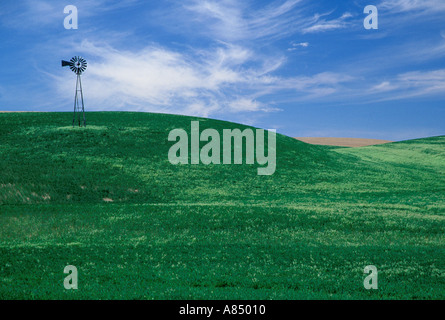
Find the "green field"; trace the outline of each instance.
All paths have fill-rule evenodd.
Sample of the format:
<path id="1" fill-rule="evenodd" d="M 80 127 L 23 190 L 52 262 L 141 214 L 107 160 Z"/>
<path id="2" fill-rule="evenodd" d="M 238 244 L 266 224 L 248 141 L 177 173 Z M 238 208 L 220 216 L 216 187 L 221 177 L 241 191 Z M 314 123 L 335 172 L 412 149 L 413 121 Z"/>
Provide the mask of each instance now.
<path id="1" fill-rule="evenodd" d="M 88 128 L 71 128 L 72 113 L 0 113 L 0 299 L 445 299 L 445 136 L 414 140 L 360 148 L 338 148 L 311 145 L 277 134 L 277 169 L 273 176 L 257 176 L 257 165 L 171 165 L 167 158 L 168 150 L 173 143 L 167 140 L 169 131 L 175 128 L 190 130 L 191 120 L 199 120 L 201 129 L 246 128 L 241 125 L 215 120 L 149 113 L 98 112 L 87 114 Z M 75 264 L 79 272 L 79 290 L 64 290 L 64 267 Z M 374 264 L 379 271 L 377 291 L 363 288 L 364 268 Z"/>

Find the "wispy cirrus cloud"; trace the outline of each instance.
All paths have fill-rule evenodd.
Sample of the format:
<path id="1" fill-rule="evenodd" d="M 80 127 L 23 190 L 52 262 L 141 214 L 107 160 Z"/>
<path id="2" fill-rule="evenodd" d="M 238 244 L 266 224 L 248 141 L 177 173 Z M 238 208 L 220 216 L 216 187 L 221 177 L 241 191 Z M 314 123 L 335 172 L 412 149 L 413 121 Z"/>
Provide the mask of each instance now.
<path id="1" fill-rule="evenodd" d="M 112 0 L 94 0 L 96 1 L 80 0 L 71 1 L 66 2 L 42 0 L 24 0 L 19 2 L 15 2 L 13 7 L 4 2 L 0 3 L 0 23 L 7 27 L 22 30 L 39 28 L 56 27 L 61 28 L 63 24 L 64 12 L 65 6 L 73 4 L 78 8 L 81 19 L 102 15 L 106 12 L 117 10 L 134 5 L 141 0 L 128 0 L 124 1 Z"/>
<path id="2" fill-rule="evenodd" d="M 353 90 L 349 90 L 348 95 L 353 98 L 360 98 L 360 103 L 372 103 L 386 101 L 403 101 L 409 99 L 428 96 L 429 97 L 445 97 L 445 69 L 437 69 L 433 70 L 419 70 L 401 73 L 395 75 L 379 81 L 364 82 Z M 341 97 L 343 93 L 338 94 Z"/>
<path id="3" fill-rule="evenodd" d="M 220 1 L 210 0 L 194 0 L 185 2 L 184 8 L 189 11 L 192 16 L 187 16 L 189 22 L 208 25 L 208 29 L 200 31 L 221 40 L 235 41 L 242 40 L 250 40 L 268 37 L 282 37 L 291 32 L 303 17 L 297 5 L 303 2 L 303 0 L 274 1 L 263 7 L 255 9 L 243 2 L 232 0 L 224 0 Z"/>
<path id="4" fill-rule="evenodd" d="M 379 4 L 379 8 L 385 10 L 389 10 L 393 12 L 404 12 L 415 11 L 416 13 L 427 12 L 431 13 L 432 12 L 441 12 L 445 11 L 445 2 L 441 0 L 384 0 Z"/>
<path id="5" fill-rule="evenodd" d="M 187 30 L 192 25 L 206 25 L 206 28 L 200 28 L 197 32 L 203 33 L 210 37 L 218 40 L 231 41 L 251 41 L 261 39 L 280 39 L 296 33 L 314 33 L 343 28 L 347 26 L 347 19 L 352 18 L 351 14 L 347 12 L 336 18 L 329 19 L 324 17 L 333 13 L 325 14 L 309 14 L 312 10 L 310 2 L 306 0 L 298 0 L 272 1 L 266 5 L 255 7 L 246 2 L 242 2 L 233 0 L 224 0 L 220 1 L 212 0 L 190 0 L 185 2 L 183 8 L 191 13 L 183 18 L 187 20 L 184 24 Z"/>
<path id="6" fill-rule="evenodd" d="M 307 48 L 309 46 L 309 42 L 301 42 L 295 43 L 297 42 L 292 42 L 291 45 L 291 47 L 286 50 L 289 51 L 294 51 L 298 49 L 299 48 Z"/>
<path id="7" fill-rule="evenodd" d="M 267 112 L 280 111 L 280 109 L 275 107 L 268 106 L 263 103 L 258 101 L 253 97 L 239 97 L 239 98 L 232 101 L 228 104 L 228 106 L 232 112 L 243 112 L 248 111 L 252 112 L 259 111 Z"/>
<path id="8" fill-rule="evenodd" d="M 352 14 L 351 14 L 347 12 L 343 14 L 339 18 L 328 20 L 330 19 L 326 19 L 320 18 L 324 15 L 318 15 L 318 14 L 314 17 L 315 23 L 312 25 L 303 29 L 302 32 L 305 33 L 313 33 L 322 32 L 344 28 L 348 26 L 348 22 L 347 20 L 352 17 Z"/>
<path id="9" fill-rule="evenodd" d="M 224 44 L 217 48 L 186 52 L 177 52 L 158 45 L 148 46 L 138 51 L 130 52 L 118 49 L 106 44 L 98 45 L 85 40 L 80 47 L 81 53 L 90 57 L 88 71 L 84 74 L 85 91 L 90 105 L 94 105 L 96 110 L 130 110 L 187 114 L 207 117 L 233 113 L 259 113 L 280 111 L 279 106 L 262 101 L 269 96 L 287 92 L 292 94 L 298 92 L 300 96 L 297 100 L 325 97 L 336 93 L 342 85 L 355 79 L 351 76 L 335 73 L 325 72 L 309 76 L 282 77 L 273 74 L 286 62 L 278 57 L 268 57 L 260 60 L 256 57 L 256 63 L 252 66 L 252 57 L 255 53 L 240 46 Z M 68 98 L 72 90 L 71 74 L 51 75 L 60 97 Z"/>
<path id="10" fill-rule="evenodd" d="M 436 69 L 438 70 L 424 71 L 413 71 L 400 74 L 395 78 L 392 85 L 393 93 L 390 99 L 395 99 L 406 98 L 437 94 L 442 95 L 445 93 L 445 69 Z"/>
<path id="11" fill-rule="evenodd" d="M 82 53 L 90 56 L 92 62 L 84 76 L 90 102 L 99 108 L 130 109 L 136 110 L 169 112 L 207 116 L 225 111 L 234 112 L 268 112 L 272 108 L 255 100 L 256 96 L 261 95 L 258 89 L 276 80 L 269 74 L 281 65 L 268 64 L 265 60 L 254 67 L 245 67 L 244 64 L 250 60 L 252 53 L 242 47 L 231 45 L 226 45 L 213 50 L 184 53 L 176 52 L 157 45 L 151 45 L 140 50 L 130 52 L 114 48 L 108 45 L 99 46 L 85 40 L 79 49 Z M 71 82 L 64 76 L 52 76 L 61 96 L 70 91 Z"/>
<path id="12" fill-rule="evenodd" d="M 299 92 L 309 94 L 314 98 L 314 94 L 324 95 L 333 93 L 337 91 L 342 84 L 354 81 L 355 78 L 353 76 L 346 74 L 330 72 L 324 72 L 309 76 L 299 76 L 292 78 L 286 80 L 285 83 L 288 88 L 294 88 Z"/>

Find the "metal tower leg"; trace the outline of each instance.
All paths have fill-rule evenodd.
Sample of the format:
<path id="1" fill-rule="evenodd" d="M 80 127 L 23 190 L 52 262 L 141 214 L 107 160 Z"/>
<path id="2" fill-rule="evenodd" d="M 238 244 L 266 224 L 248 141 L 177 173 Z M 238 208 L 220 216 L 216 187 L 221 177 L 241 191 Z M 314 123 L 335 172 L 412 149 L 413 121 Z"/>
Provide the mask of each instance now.
<path id="1" fill-rule="evenodd" d="M 75 96 L 74 103 L 74 107 L 73 124 L 73 128 L 76 120 L 76 114 L 78 102 L 78 89 L 79 79 L 79 75 L 77 75 L 76 86 Z"/>
<path id="2" fill-rule="evenodd" d="M 83 126 L 86 127 L 86 121 L 85 117 L 84 104 L 83 93 L 81 79 L 80 74 L 79 76 L 80 92 L 81 96 L 82 108 Z"/>
<path id="3" fill-rule="evenodd" d="M 76 84 L 76 88 L 74 104 L 73 126 L 74 127 L 75 122 L 78 122 L 78 126 L 86 126 L 86 121 L 85 116 L 84 105 L 83 92 L 82 88 L 81 77 L 79 73 L 77 76 Z M 79 99 L 79 93 L 80 91 L 80 95 L 82 106 L 80 106 Z"/>

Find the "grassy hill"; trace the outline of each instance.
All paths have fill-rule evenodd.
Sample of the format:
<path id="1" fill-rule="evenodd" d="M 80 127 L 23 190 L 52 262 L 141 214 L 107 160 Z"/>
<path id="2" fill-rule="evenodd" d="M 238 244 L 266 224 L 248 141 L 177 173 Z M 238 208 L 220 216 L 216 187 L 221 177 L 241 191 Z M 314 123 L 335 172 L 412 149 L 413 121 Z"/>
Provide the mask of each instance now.
<path id="1" fill-rule="evenodd" d="M 172 165 L 168 160 L 168 150 L 173 143 L 166 139 L 173 128 L 189 129 L 191 120 L 199 120 L 201 132 L 204 128 L 226 129 L 246 127 L 241 125 L 222 121 L 161 114 L 109 112 L 87 114 L 88 128 L 71 128 L 71 113 L 0 113 L 0 299 L 377 299 L 445 299 L 445 136 L 352 149 L 311 145 L 277 134 L 277 169 L 273 176 L 257 176 L 256 165 Z M 364 268 L 373 264 L 379 269 L 379 289 L 368 291 L 363 288 Z M 79 269 L 79 290 L 65 290 L 63 268 L 73 264 Z"/>

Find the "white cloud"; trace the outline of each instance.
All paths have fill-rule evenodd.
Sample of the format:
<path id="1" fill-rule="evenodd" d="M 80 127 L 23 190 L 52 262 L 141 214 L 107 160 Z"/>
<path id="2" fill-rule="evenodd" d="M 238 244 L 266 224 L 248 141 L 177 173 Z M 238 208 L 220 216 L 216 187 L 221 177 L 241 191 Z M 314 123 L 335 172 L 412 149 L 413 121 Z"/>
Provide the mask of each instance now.
<path id="1" fill-rule="evenodd" d="M 354 77 L 344 74 L 335 73 L 331 72 L 322 72 L 312 76 L 298 77 L 291 80 L 295 88 L 301 91 L 315 92 L 320 91 L 326 92 L 329 91 L 331 92 L 336 89 L 334 88 L 342 83 L 350 82 L 354 80 Z"/>
<path id="2" fill-rule="evenodd" d="M 90 110 L 127 110 L 174 113 L 209 117 L 213 116 L 244 113 L 280 112 L 280 106 L 275 103 L 270 104 L 266 102 L 268 96 L 289 92 L 300 92 L 298 99 L 318 98 L 335 94 L 343 84 L 353 80 L 352 76 L 328 72 L 319 73 L 311 76 L 280 77 L 274 74 L 287 61 L 281 57 L 259 55 L 241 46 L 220 43 L 219 47 L 180 53 L 155 44 L 136 51 L 119 50 L 109 45 L 84 41 L 78 49 L 81 54 L 88 58 L 88 68 L 83 76 L 85 97 Z M 73 90 L 74 80 L 72 73 L 65 69 L 52 78 L 61 99 L 70 99 Z M 295 44 L 304 47 L 306 43 Z"/>
<path id="3" fill-rule="evenodd" d="M 411 90 L 410 95 L 419 95 L 435 93 L 445 93 L 445 69 L 438 69 L 440 70 L 426 71 L 416 71 L 400 74 L 397 78 L 401 86 Z"/>
<path id="4" fill-rule="evenodd" d="M 140 0 L 128 0 L 124 1 L 112 0 L 97 0 L 93 1 L 85 0 L 77 0 L 72 3 L 68 1 L 66 3 L 58 1 L 38 0 L 25 0 L 20 2 L 16 1 L 12 7 L 3 2 L 0 6 L 0 23 L 8 27 L 18 29 L 29 29 L 42 28 L 56 25 L 63 26 L 63 20 L 68 15 L 64 13 L 65 6 L 72 4 L 78 8 L 78 14 L 83 18 L 92 17 L 98 15 L 102 15 L 104 12 L 116 10 L 133 5 Z"/>
<path id="5" fill-rule="evenodd" d="M 332 14 L 316 14 L 312 16 L 308 15 L 312 7 L 311 3 L 306 0 L 288 0 L 272 1 L 268 4 L 258 8 L 251 5 L 247 2 L 231 0 L 190 0 L 185 2 L 184 8 L 191 13 L 186 15 L 181 15 L 183 29 L 190 31 L 191 26 L 195 26 L 194 32 L 203 33 L 216 40 L 232 41 L 233 42 L 246 40 L 251 41 L 264 38 L 273 39 L 283 38 L 296 33 L 312 33 L 342 28 L 348 25 L 347 20 L 353 16 L 347 12 L 335 19 L 322 19 L 322 17 Z M 202 25 L 207 26 L 202 29 Z"/>
<path id="6" fill-rule="evenodd" d="M 397 89 L 398 87 L 399 86 L 395 85 L 388 81 L 384 81 L 372 87 L 371 90 L 373 92 L 380 92 L 391 91 Z"/>
<path id="7" fill-rule="evenodd" d="M 53 3 L 42 0 L 27 0 L 18 3 L 14 6 L 7 6 L 7 3 L 2 3 L 2 7 L 0 11 L 1 19 L 0 23 L 7 27 L 18 29 L 34 28 L 38 26 L 43 27 L 48 25 L 54 23 L 55 19 L 62 17 L 63 19 L 63 8 L 58 10 L 57 6 Z M 63 20 L 61 20 L 63 24 Z"/>
<path id="8" fill-rule="evenodd" d="M 268 112 L 281 111 L 281 109 L 264 105 L 264 104 L 254 99 L 246 97 L 242 97 L 237 99 L 236 99 L 228 103 L 228 106 L 231 112 L 236 112 L 234 113 L 250 111 L 249 112 L 259 111 Z"/>
<path id="9" fill-rule="evenodd" d="M 263 60 L 255 67 L 243 67 L 246 62 L 251 63 L 252 52 L 239 46 L 229 45 L 206 51 L 200 50 L 196 55 L 175 52 L 160 46 L 153 45 L 136 52 L 121 51 L 106 45 L 99 46 L 84 40 L 79 51 L 92 58 L 84 75 L 84 91 L 91 105 L 98 109 L 125 109 L 169 112 L 207 116 L 221 112 L 226 109 L 232 112 L 251 112 L 272 111 L 270 107 L 253 99 L 238 96 L 241 95 L 258 95 L 261 90 L 277 80 L 269 74 L 281 66 Z M 55 83 L 61 95 L 72 92 L 72 83 L 66 74 L 62 76 L 54 76 Z"/>
<path id="10" fill-rule="evenodd" d="M 236 112 L 241 111 L 257 111 L 261 109 L 261 105 L 258 101 L 252 100 L 248 98 L 240 98 L 240 99 L 230 102 L 229 105 L 230 109 Z"/>
<path id="11" fill-rule="evenodd" d="M 291 45 L 291 47 L 286 50 L 289 51 L 294 51 L 298 49 L 299 47 L 303 48 L 307 48 L 309 45 L 309 43 L 307 42 L 302 42 L 298 43 L 292 42 Z"/>
<path id="12" fill-rule="evenodd" d="M 416 97 L 427 96 L 431 97 L 436 96 L 445 96 L 445 69 L 437 69 L 439 70 L 423 71 L 413 71 L 399 74 L 394 76 L 387 80 L 371 86 L 369 89 L 361 89 L 352 93 L 355 96 L 362 97 L 362 102 L 375 102 L 397 100 L 407 99 Z"/>
<path id="13" fill-rule="evenodd" d="M 244 2 L 232 0 L 193 0 L 185 2 L 184 8 L 189 11 L 189 15 L 182 15 L 183 19 L 187 20 L 184 24 L 188 25 L 196 23 L 200 26 L 198 32 L 204 33 L 217 40 L 234 41 L 247 40 L 251 40 L 268 37 L 282 37 L 288 34 L 302 23 L 303 17 L 296 6 L 304 0 L 273 1 L 269 4 L 258 9 L 253 8 Z M 204 24 L 206 28 L 200 27 Z"/>
<path id="14" fill-rule="evenodd" d="M 305 33 L 313 33 L 322 32 L 330 30 L 340 29 L 344 28 L 349 25 L 348 24 L 347 19 L 352 17 L 351 13 L 346 12 L 340 17 L 336 19 L 327 20 L 325 19 L 320 19 L 320 17 L 325 15 L 316 15 L 314 18 L 316 22 L 312 25 L 303 29 L 302 32 Z"/>
<path id="15" fill-rule="evenodd" d="M 416 11 L 417 13 L 424 12 L 438 12 L 445 11 L 445 2 L 442 0 L 384 0 L 377 6 L 385 10 L 390 10 L 393 12 L 401 12 Z"/>

